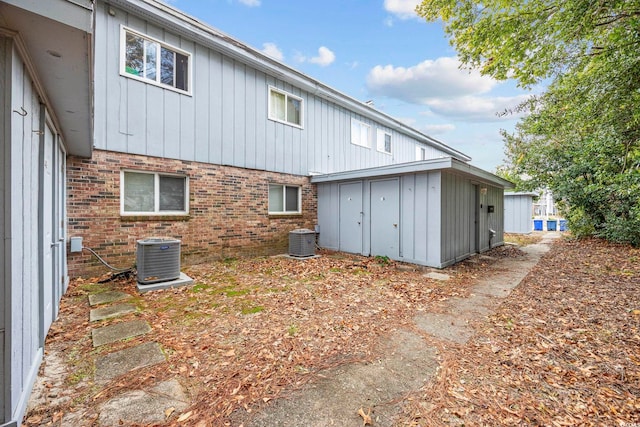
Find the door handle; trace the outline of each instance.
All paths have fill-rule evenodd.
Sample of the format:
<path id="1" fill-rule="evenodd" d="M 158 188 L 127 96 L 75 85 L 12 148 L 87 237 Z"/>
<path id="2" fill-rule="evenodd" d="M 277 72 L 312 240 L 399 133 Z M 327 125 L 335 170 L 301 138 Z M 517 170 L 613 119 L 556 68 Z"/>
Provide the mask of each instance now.
<path id="1" fill-rule="evenodd" d="M 399 224 L 395 223 L 393 225 L 396 229 L 398 225 Z"/>

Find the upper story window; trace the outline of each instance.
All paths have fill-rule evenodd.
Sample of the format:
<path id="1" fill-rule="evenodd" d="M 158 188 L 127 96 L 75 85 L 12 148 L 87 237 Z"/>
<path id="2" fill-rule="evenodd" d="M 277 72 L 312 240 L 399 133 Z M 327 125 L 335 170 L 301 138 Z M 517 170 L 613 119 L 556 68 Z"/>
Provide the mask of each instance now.
<path id="1" fill-rule="evenodd" d="M 367 124 L 353 118 L 351 120 L 351 143 L 365 147 L 370 147 L 371 133 L 371 126 Z"/>
<path id="2" fill-rule="evenodd" d="M 418 161 L 422 160 L 426 160 L 426 150 L 424 147 L 416 146 L 416 160 Z"/>
<path id="3" fill-rule="evenodd" d="M 190 81 L 191 54 L 160 41 L 126 28 L 122 26 L 121 35 L 122 46 L 121 59 L 121 75 L 189 94 L 191 92 Z"/>
<path id="4" fill-rule="evenodd" d="M 391 134 L 383 130 L 379 129 L 377 131 L 377 150 L 384 153 L 391 154 L 392 145 L 391 143 L 392 138 Z"/>
<path id="5" fill-rule="evenodd" d="M 269 119 L 281 122 L 298 127 L 302 127 L 303 119 L 303 99 L 293 95 L 269 86 Z"/>
<path id="6" fill-rule="evenodd" d="M 149 172 L 122 171 L 121 176 L 121 215 L 188 215 L 188 180 L 186 176 L 164 174 Z"/>

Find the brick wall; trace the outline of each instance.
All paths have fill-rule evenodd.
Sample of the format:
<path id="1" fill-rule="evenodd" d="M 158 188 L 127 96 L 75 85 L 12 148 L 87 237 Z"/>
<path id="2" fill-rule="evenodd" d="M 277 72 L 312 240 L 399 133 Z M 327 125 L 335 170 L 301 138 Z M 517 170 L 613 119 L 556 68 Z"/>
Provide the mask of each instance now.
<path id="1" fill-rule="evenodd" d="M 69 236 L 83 236 L 83 245 L 96 251 L 106 261 L 114 267 L 129 267 L 135 263 L 136 240 L 148 237 L 165 237 L 181 239 L 182 265 L 220 258 L 286 253 L 288 245 L 288 232 L 297 228 L 314 228 L 316 221 L 317 201 L 316 190 L 307 177 L 216 165 L 95 150 L 91 159 L 69 157 L 67 164 L 68 202 L 67 207 Z M 122 169 L 183 174 L 189 177 L 189 213 L 188 217 L 154 216 L 129 217 L 120 215 L 120 173 Z M 268 214 L 268 183 L 300 185 L 302 189 L 302 215 L 275 216 Z M 69 273 L 71 277 L 101 274 L 109 271 L 86 251 L 68 254 Z"/>

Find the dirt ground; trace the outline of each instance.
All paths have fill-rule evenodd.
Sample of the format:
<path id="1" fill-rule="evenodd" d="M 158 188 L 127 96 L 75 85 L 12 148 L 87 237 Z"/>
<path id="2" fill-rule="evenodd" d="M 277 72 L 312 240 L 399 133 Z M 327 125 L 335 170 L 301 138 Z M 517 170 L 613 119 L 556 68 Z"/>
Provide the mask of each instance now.
<path id="1" fill-rule="evenodd" d="M 299 261 L 280 257 L 228 260 L 183 269 L 197 282 L 195 286 L 138 295 L 133 277 L 100 284 L 93 280 L 75 280 L 63 299 L 60 316 L 47 338 L 45 364 L 58 362 L 58 378 L 47 385 L 49 390 L 41 404 L 33 406 L 25 418 L 25 425 L 61 425 L 67 414 L 81 414 L 87 426 L 93 424 L 103 403 L 122 392 L 177 378 L 189 395 L 190 406 L 180 414 L 168 410 L 165 425 L 229 426 L 267 410 L 275 402 L 322 380 L 323 373 L 357 363 L 372 364 L 386 351 L 379 345 L 402 330 L 414 329 L 416 314 L 439 310 L 447 301 L 469 297 L 479 279 L 502 260 L 523 258 L 523 252 L 510 244 L 441 271 L 451 278 L 446 281 L 426 277 L 431 270 L 379 259 L 323 251 L 321 258 Z M 435 340 L 438 367 L 432 376 L 403 395 L 395 425 L 420 426 L 457 425 L 629 425 L 640 421 L 640 302 L 640 250 L 593 240 L 579 242 L 560 238 L 527 277 L 489 316 L 481 316 L 469 326 L 474 330 L 467 341 Z M 91 344 L 87 295 L 116 289 L 132 294 L 139 310 L 125 318 L 102 321 L 103 325 L 139 318 L 150 322 L 154 339 L 164 350 L 168 362 L 124 375 L 104 386 L 93 381 L 95 357 L 142 342 L 140 337 L 94 350 Z M 365 406 L 360 425 L 368 421 Z"/>

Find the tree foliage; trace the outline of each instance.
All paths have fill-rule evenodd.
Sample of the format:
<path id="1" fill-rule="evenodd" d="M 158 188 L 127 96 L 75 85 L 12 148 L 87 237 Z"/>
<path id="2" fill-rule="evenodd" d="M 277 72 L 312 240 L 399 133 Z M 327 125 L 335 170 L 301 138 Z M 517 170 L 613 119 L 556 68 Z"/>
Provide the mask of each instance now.
<path id="1" fill-rule="evenodd" d="M 463 63 L 497 79 L 513 78 L 524 88 L 541 82 L 548 83 L 546 91 L 518 107 L 527 114 L 519 122 L 513 134 L 503 133 L 508 162 L 498 170 L 503 176 L 513 179 L 522 190 L 548 187 L 567 204 L 570 227 L 579 235 L 597 235 L 612 240 L 640 245 L 640 0 L 576 0 L 554 1 L 537 0 L 523 1 L 493 0 L 425 0 L 416 8 L 419 14 L 429 20 L 441 19 Z"/>

